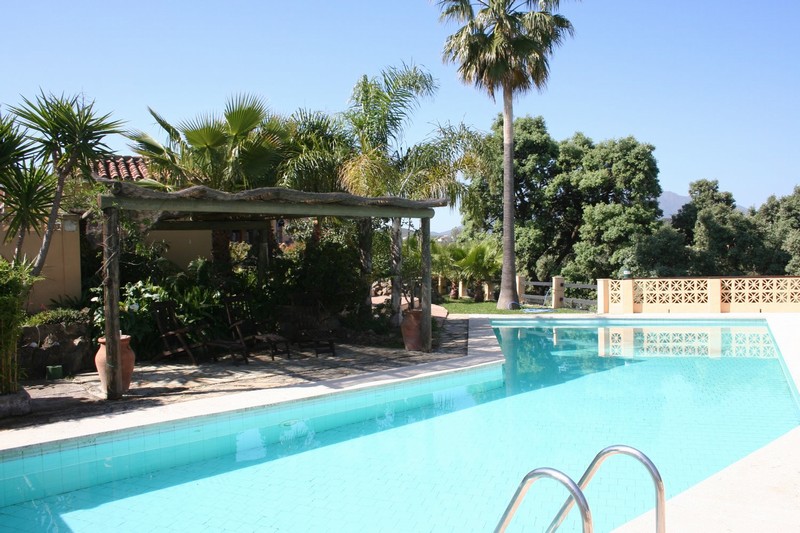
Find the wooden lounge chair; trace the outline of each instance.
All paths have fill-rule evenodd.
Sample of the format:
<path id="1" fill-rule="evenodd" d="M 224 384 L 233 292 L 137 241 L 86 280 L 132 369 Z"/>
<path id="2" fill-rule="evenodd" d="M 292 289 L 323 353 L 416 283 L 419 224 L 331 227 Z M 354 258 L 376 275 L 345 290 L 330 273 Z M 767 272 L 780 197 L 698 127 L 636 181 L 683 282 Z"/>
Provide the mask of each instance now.
<path id="1" fill-rule="evenodd" d="M 321 327 L 323 321 L 318 308 L 301 306 L 285 306 L 280 309 L 281 313 L 281 332 L 300 348 L 310 346 L 314 351 L 317 357 L 322 353 L 327 353 L 336 356 L 334 336 L 332 332 Z"/>
<path id="2" fill-rule="evenodd" d="M 197 365 L 197 358 L 194 352 L 199 348 L 203 348 L 203 342 L 198 342 L 192 343 L 189 339 L 189 335 L 192 330 L 180 322 L 176 315 L 176 305 L 174 301 L 163 301 L 153 303 L 153 311 L 161 337 L 163 345 L 162 353 L 157 356 L 154 360 L 158 360 L 168 357 L 179 356 L 184 354 L 188 356 L 193 364 Z"/>
<path id="3" fill-rule="evenodd" d="M 270 348 L 272 360 L 274 360 L 276 355 L 282 353 L 291 359 L 291 352 L 288 340 L 280 335 L 268 331 L 263 323 L 254 319 L 249 299 L 243 296 L 235 296 L 224 299 L 228 324 L 232 338 L 237 350 L 241 353 L 246 363 L 252 350 L 265 346 Z"/>

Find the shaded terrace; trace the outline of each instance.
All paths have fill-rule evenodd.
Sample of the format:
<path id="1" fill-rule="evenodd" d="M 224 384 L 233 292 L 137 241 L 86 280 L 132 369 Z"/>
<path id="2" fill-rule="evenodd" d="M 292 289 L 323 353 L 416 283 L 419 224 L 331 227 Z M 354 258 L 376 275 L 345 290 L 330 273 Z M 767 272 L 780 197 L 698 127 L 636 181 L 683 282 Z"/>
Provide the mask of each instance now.
<path id="1" fill-rule="evenodd" d="M 119 297 L 120 282 L 119 267 L 120 234 L 119 221 L 120 210 L 152 212 L 157 213 L 156 226 L 162 229 L 216 229 L 262 227 L 270 220 L 278 218 L 332 216 L 346 218 L 396 217 L 421 219 L 422 244 L 421 337 L 424 351 L 431 352 L 431 281 L 430 220 L 434 215 L 433 208 L 446 205 L 446 199 L 434 199 L 417 201 L 394 197 L 361 197 L 343 193 L 311 193 L 281 188 L 264 188 L 234 193 L 228 193 L 199 186 L 171 193 L 152 190 L 130 183 L 105 179 L 97 179 L 108 187 L 108 192 L 99 196 L 99 205 L 103 212 L 103 245 L 104 251 L 103 274 L 106 350 L 112 375 L 108 377 L 107 399 L 113 399 L 121 397 L 121 367 L 118 363 L 120 346 Z"/>

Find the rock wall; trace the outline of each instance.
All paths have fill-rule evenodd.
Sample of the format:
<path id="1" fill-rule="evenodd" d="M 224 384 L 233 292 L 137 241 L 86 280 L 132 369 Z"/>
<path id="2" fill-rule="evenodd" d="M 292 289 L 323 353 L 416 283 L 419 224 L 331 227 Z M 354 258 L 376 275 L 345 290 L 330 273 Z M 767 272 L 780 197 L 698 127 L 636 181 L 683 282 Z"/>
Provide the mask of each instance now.
<path id="1" fill-rule="evenodd" d="M 90 339 L 88 326 L 81 324 L 48 324 L 39 326 L 32 326 L 23 328 L 21 344 L 18 352 L 20 368 L 24 379 L 44 379 L 46 374 L 46 366 L 62 365 L 64 376 L 76 374 L 85 371 L 94 369 L 94 353 L 96 349 Z"/>

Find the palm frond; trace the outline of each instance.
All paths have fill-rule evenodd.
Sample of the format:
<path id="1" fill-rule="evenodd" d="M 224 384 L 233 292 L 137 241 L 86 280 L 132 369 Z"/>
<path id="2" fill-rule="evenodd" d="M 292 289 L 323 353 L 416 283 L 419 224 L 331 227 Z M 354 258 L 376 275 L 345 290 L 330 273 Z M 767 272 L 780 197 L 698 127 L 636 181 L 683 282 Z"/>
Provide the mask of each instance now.
<path id="1" fill-rule="evenodd" d="M 14 239 L 17 234 L 33 229 L 39 235 L 47 221 L 56 191 L 56 180 L 48 166 L 36 166 L 33 161 L 29 162 L 8 172 L 0 173 L 0 187 L 3 193 L 4 212 L 0 215 L 0 221 L 8 222 L 8 227 L 4 242 L 9 242 Z"/>

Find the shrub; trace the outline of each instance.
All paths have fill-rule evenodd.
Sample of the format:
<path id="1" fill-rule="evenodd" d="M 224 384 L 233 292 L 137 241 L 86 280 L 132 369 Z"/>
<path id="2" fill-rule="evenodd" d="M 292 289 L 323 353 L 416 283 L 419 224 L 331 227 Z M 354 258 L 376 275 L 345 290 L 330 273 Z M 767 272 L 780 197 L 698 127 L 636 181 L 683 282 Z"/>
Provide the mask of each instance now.
<path id="1" fill-rule="evenodd" d="M 28 317 L 24 325 L 27 326 L 36 326 L 52 324 L 63 324 L 67 325 L 78 324 L 87 324 L 91 322 L 91 317 L 87 310 L 81 310 L 70 308 L 56 308 L 51 310 L 47 310 Z"/>
<path id="2" fill-rule="evenodd" d="M 152 304 L 167 298 L 166 292 L 162 287 L 142 280 L 133 283 L 129 283 L 122 287 L 119 304 L 120 310 L 120 327 L 123 333 L 131 336 L 131 345 L 139 357 L 146 359 L 156 353 L 160 337 L 152 309 Z M 96 336 L 101 337 L 105 334 L 105 318 L 102 294 L 102 288 L 98 287 L 93 290 L 99 295 L 91 299 L 96 306 L 93 313 L 93 322 Z"/>
<path id="3" fill-rule="evenodd" d="M 17 346 L 21 328 L 25 315 L 23 305 L 28 291 L 36 279 L 31 274 L 31 266 L 24 263 L 10 263 L 0 258 L 0 394 L 16 393 L 19 388 L 19 371 L 17 355 Z"/>

